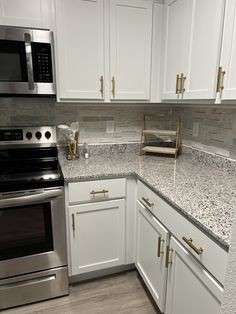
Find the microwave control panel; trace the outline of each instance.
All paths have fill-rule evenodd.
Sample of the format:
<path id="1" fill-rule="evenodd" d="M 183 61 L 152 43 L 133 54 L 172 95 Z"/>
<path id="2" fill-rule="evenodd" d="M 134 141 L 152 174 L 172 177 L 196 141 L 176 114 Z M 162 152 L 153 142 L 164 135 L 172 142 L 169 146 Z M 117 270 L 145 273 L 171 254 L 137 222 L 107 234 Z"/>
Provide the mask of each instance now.
<path id="1" fill-rule="evenodd" d="M 52 83 L 53 81 L 52 64 L 51 45 L 48 43 L 42 43 L 32 42 L 32 54 L 33 58 L 34 74 L 34 82 L 41 83 Z"/>

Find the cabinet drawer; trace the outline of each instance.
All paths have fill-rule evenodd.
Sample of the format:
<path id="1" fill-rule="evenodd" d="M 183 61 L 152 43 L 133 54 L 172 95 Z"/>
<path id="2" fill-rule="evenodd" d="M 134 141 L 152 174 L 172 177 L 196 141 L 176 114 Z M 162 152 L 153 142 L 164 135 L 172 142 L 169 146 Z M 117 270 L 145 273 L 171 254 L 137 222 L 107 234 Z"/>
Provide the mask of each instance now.
<path id="1" fill-rule="evenodd" d="M 126 181 L 125 177 L 120 179 L 101 180 L 81 182 L 69 183 L 68 187 L 69 197 L 69 204 L 76 203 L 92 202 L 95 201 L 106 200 L 125 197 L 126 193 Z"/>
<path id="2" fill-rule="evenodd" d="M 166 227 L 181 243 L 186 248 L 205 266 L 220 283 L 224 284 L 224 277 L 227 264 L 228 253 L 206 234 L 197 227 L 186 218 L 164 201 L 154 192 L 141 182 L 139 180 L 138 185 L 138 200 L 148 208 Z M 191 239 L 192 241 L 188 243 L 185 241 Z"/>

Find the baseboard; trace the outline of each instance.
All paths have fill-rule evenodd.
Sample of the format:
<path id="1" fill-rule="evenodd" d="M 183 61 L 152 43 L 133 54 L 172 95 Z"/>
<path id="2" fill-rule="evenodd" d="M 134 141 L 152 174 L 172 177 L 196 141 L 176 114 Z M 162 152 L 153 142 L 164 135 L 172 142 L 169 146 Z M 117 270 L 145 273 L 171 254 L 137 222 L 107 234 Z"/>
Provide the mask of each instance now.
<path id="1" fill-rule="evenodd" d="M 94 271 L 87 273 L 81 274 L 74 276 L 69 277 L 69 283 L 72 284 L 84 281 L 107 276 L 114 274 L 119 273 L 130 270 L 135 269 L 135 264 L 131 264 L 118 266 L 106 269 L 95 271 Z"/>

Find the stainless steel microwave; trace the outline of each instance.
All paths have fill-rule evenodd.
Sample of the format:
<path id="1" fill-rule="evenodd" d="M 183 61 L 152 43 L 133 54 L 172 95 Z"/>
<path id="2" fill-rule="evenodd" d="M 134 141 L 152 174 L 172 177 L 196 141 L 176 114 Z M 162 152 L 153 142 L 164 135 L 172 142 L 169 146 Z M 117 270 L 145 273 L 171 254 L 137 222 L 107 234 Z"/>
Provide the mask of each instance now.
<path id="1" fill-rule="evenodd" d="M 0 94 L 17 95 L 51 95 L 55 94 L 54 66 L 53 53 L 53 35 L 51 31 L 0 26 Z"/>

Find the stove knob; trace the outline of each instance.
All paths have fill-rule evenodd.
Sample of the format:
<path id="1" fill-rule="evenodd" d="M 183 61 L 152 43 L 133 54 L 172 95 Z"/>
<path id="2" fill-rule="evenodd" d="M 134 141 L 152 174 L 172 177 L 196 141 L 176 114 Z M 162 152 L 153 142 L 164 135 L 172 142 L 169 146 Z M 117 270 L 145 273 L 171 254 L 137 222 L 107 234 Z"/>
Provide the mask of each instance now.
<path id="1" fill-rule="evenodd" d="M 26 138 L 29 140 L 31 140 L 32 136 L 32 133 L 30 132 L 26 132 Z"/>
<path id="2" fill-rule="evenodd" d="M 48 131 L 44 133 L 46 134 L 45 135 L 46 139 L 50 139 L 51 135 L 52 134 Z"/>
<path id="3" fill-rule="evenodd" d="M 42 136 L 41 132 L 37 131 L 35 134 L 35 136 L 39 141 Z"/>

